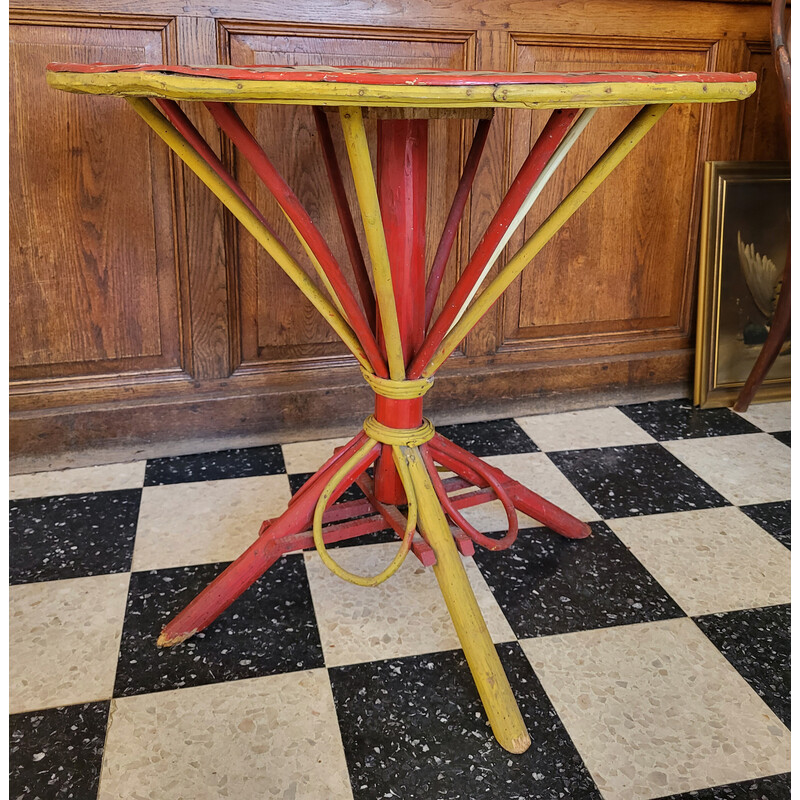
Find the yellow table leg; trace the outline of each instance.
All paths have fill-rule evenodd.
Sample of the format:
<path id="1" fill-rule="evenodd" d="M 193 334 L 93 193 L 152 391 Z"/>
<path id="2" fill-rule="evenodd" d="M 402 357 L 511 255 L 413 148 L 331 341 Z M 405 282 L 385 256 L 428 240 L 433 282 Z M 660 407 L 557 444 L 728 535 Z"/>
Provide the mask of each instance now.
<path id="1" fill-rule="evenodd" d="M 530 747 L 531 741 L 521 714 L 470 585 L 445 516 L 418 450 L 414 448 L 402 447 L 417 498 L 420 525 L 437 559 L 433 569 L 441 590 L 496 739 L 503 748 L 512 753 L 523 753 Z"/>

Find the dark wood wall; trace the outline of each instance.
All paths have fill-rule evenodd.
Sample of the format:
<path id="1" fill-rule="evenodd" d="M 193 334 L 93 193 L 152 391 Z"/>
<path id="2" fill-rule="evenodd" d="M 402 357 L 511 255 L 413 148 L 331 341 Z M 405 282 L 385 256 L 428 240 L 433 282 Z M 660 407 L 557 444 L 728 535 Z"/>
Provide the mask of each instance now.
<path id="1" fill-rule="evenodd" d="M 769 47 L 768 5 L 668 0 L 468 0 L 324 0 L 312 2 L 161 0 L 11 0 L 11 153 L 11 449 L 15 456 L 32 457 L 117 445 L 152 447 L 195 437 L 297 437 L 358 420 L 369 410 L 370 397 L 352 360 L 282 273 L 121 100 L 55 93 L 44 81 L 48 61 L 187 63 L 356 64 L 534 71 L 621 69 L 756 71 L 759 91 L 747 102 L 710 107 L 676 106 L 542 253 L 455 353 L 429 396 L 432 410 L 451 419 L 510 403 L 569 393 L 675 385 L 688 382 L 693 361 L 695 293 L 702 167 L 705 160 L 785 158 L 786 150 Z M 305 107 L 244 107 L 244 117 L 346 263 L 310 112 Z M 497 115 L 445 283 L 448 288 L 480 236 L 548 113 L 505 110 Z M 432 120 L 428 230 L 431 252 L 443 225 L 475 122 Z M 632 109 L 601 110 L 525 223 L 529 234 L 632 116 Z M 252 173 L 221 153 L 288 242 L 292 235 Z M 219 136 L 201 108 L 189 113 L 219 152 Z"/>

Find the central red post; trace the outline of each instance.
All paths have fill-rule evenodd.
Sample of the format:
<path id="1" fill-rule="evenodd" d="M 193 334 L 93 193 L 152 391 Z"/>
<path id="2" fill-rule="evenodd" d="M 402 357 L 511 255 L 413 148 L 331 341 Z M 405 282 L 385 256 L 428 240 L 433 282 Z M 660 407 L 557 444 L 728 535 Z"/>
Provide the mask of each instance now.
<path id="1" fill-rule="evenodd" d="M 405 365 L 408 367 L 423 341 L 425 320 L 425 238 L 427 183 L 427 119 L 378 120 L 377 169 L 378 193 L 390 264 Z M 422 424 L 422 398 L 410 400 L 394 400 L 376 395 L 375 417 L 381 423 L 394 428 L 415 428 Z M 384 445 L 375 467 L 375 493 L 380 502 L 397 505 L 407 500 L 393 461 L 391 446 Z M 385 342 L 379 332 L 379 345 L 385 350 Z"/>

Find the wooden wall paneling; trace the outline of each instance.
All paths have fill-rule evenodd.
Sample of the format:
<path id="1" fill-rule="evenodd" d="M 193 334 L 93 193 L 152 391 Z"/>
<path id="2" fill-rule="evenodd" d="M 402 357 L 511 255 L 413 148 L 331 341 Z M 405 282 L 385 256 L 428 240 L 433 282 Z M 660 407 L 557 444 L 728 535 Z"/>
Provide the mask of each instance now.
<path id="1" fill-rule="evenodd" d="M 536 265 L 468 337 L 464 352 L 446 365 L 429 397 L 429 411 L 442 423 L 499 413 L 528 413 L 555 396 L 563 406 L 620 390 L 646 395 L 688 382 L 693 354 L 693 305 L 701 164 L 704 159 L 784 158 L 769 50 L 769 4 L 711 0 L 539 0 L 509 5 L 505 0 L 464 3 L 453 0 L 323 0 L 289 7 L 271 0 L 34 0 L 12 0 L 12 96 L 25 90 L 25 104 L 13 99 L 12 171 L 12 312 L 23 324 L 12 330 L 12 453 L 32 459 L 122 445 L 162 454 L 193 451 L 201 438 L 227 445 L 308 438 L 355 426 L 371 406 L 371 396 L 350 359 L 273 265 L 262 259 L 212 195 L 137 123 L 120 99 L 83 98 L 87 106 L 60 112 L 58 103 L 79 100 L 44 88 L 43 63 L 57 59 L 170 62 L 385 63 L 488 69 L 525 68 L 524 57 L 561 71 L 566 63 L 660 65 L 734 71 L 753 68 L 763 77 L 754 99 L 695 111 L 675 108 L 642 145 L 662 143 L 661 166 L 679 173 L 651 196 L 630 186 L 646 212 L 660 213 L 666 203 L 674 220 L 686 220 L 683 240 L 668 226 L 651 226 L 647 213 L 626 218 L 602 203 L 576 219 L 539 274 Z M 311 122 L 298 110 L 279 120 L 265 107 L 249 120 L 350 271 Z M 458 244 L 448 266 L 443 296 L 469 257 L 546 114 L 525 115 L 533 124 L 520 124 L 523 115 L 500 112 L 494 121 Z M 428 264 L 453 196 L 474 125 L 441 120 L 431 122 Z M 203 108 L 183 105 L 215 149 L 221 145 L 213 123 Z M 580 290 L 567 296 L 545 271 L 563 264 Z M 627 285 L 628 292 L 595 302 L 587 276 L 600 285 Z M 221 152 L 249 189 L 256 186 L 252 176 L 225 149 Z M 78 201 L 59 189 L 53 214 L 50 185 L 80 186 Z M 621 229 L 593 238 L 605 215 Z M 584 236 L 603 255 L 593 272 Z M 617 243 L 630 234 L 636 246 L 617 252 Z M 128 147 L 131 155 L 112 168 L 120 147 Z M 276 208 L 262 202 L 271 218 L 281 221 Z M 68 235 L 53 219 L 74 224 Z M 66 298 L 83 301 L 74 313 Z M 46 134 L 34 136 L 33 119 Z"/>
<path id="2" fill-rule="evenodd" d="M 698 164 L 701 106 L 676 105 L 546 247 L 506 295 L 504 349 L 537 348 L 536 358 L 563 358 L 563 348 L 580 348 L 580 354 L 632 352 L 673 347 L 688 332 L 683 330 L 686 272 L 693 267 L 692 203 L 702 165 Z M 591 42 L 579 43 L 514 37 L 515 68 L 545 71 L 562 67 L 577 71 L 620 68 L 700 71 L 708 67 L 710 42 Z M 636 109 L 601 109 L 552 179 L 526 221 L 524 236 L 530 235 L 634 115 Z M 546 114 L 528 115 L 514 111 L 510 161 L 520 163 L 546 120 Z M 669 341 L 658 345 L 659 334 Z"/>
<path id="3" fill-rule="evenodd" d="M 500 204 L 517 171 L 511 171 L 506 157 L 508 126 L 510 111 L 497 108 L 474 185 L 470 205 L 471 216 L 470 221 L 469 254 L 474 252 Z M 467 357 L 476 358 L 493 355 L 497 350 L 499 339 L 499 318 L 502 307 L 502 298 L 475 326 L 461 345 Z M 477 70 L 508 69 L 509 61 L 509 33 L 505 30 L 492 30 L 480 29 L 477 34 Z M 486 277 L 483 286 L 488 285 L 505 261 L 502 256 Z M 444 369 L 459 369 L 457 362 L 451 362 Z"/>
<path id="4" fill-rule="evenodd" d="M 28 14 L 12 18 L 10 54 L 14 68 L 11 73 L 10 222 L 11 377 L 18 392 L 49 391 L 60 387 L 62 380 L 92 376 L 93 383 L 121 373 L 151 374 L 159 380 L 182 376 L 182 349 L 179 242 L 181 231 L 172 194 L 173 166 L 168 155 L 141 126 L 130 124 L 130 110 L 117 98 L 93 98 L 54 92 L 45 83 L 45 64 L 53 60 L 95 61 L 100 60 L 139 61 L 170 60 L 175 53 L 174 27 L 169 20 L 78 18 Z"/>
<path id="5" fill-rule="evenodd" d="M 394 66 L 468 68 L 474 60 L 471 32 L 368 30 L 247 24 L 220 22 L 224 60 L 229 63 L 379 64 Z M 242 370 L 270 370 L 338 363 L 356 363 L 324 322 L 262 249 L 237 227 L 235 269 L 238 274 Z M 237 110 L 320 228 L 355 291 L 355 283 L 334 206 L 311 112 L 307 107 L 239 105 Z M 436 234 L 442 230 L 464 157 L 461 126 L 450 121 L 432 121 L 429 142 L 430 183 L 428 223 L 428 264 L 432 260 Z M 311 268 L 279 208 L 249 166 L 233 156 L 234 171 L 243 187 L 269 219 L 280 238 L 299 262 Z M 334 113 L 329 120 L 365 256 L 367 252 L 338 119 Z M 375 119 L 366 119 L 374 156 Z"/>
<path id="6" fill-rule="evenodd" d="M 228 248 L 235 245 L 229 244 L 228 229 L 233 223 L 217 199 L 190 169 L 183 170 L 183 190 L 185 199 L 186 257 L 189 276 L 188 289 L 191 329 L 191 371 L 194 379 L 200 381 L 229 376 L 232 370 L 232 342 L 237 341 L 236 325 L 238 318 L 235 287 L 229 283 L 236 278 L 228 274 Z M 218 63 L 217 40 L 217 27 L 213 19 L 189 16 L 177 18 L 178 53 L 180 62 L 199 65 Z M 216 126 L 200 103 L 182 103 L 182 108 L 217 154 L 221 154 L 220 137 Z"/>
<path id="7" fill-rule="evenodd" d="M 781 109 L 780 84 L 773 57 L 768 42 L 748 42 L 746 49 L 746 68 L 757 73 L 757 89 L 755 94 L 742 103 L 742 121 L 740 145 L 735 159 L 744 161 L 771 160 L 789 160 L 789 149 Z"/>
<path id="8" fill-rule="evenodd" d="M 82 0 L 37 0 L 36 7 L 58 11 L 115 13 L 130 12 L 133 5 L 138 14 L 186 16 L 261 22 L 290 20 L 298 24 L 336 24 L 344 26 L 373 26 L 413 28 L 447 28 L 482 27 L 569 35 L 590 27 L 595 35 L 612 37 L 638 30 L 645 24 L 665 38 L 685 36 L 688 26 L 697 37 L 720 37 L 729 32 L 746 31 L 757 40 L 768 38 L 768 0 L 596 0 L 587 5 L 586 0 L 539 0 L 509 4 L 507 0 L 484 0 L 468 3 L 458 0 L 384 0 L 378 3 L 361 0 L 321 0 L 290 5 L 274 0 L 162 0 Z M 32 0 L 10 0 L 11 8 L 28 8 Z"/>
<path id="9" fill-rule="evenodd" d="M 735 159 L 740 146 L 744 113 L 744 105 L 747 101 L 721 104 L 710 110 L 710 127 L 708 139 L 708 148 L 705 156 L 706 160 L 730 160 Z M 718 71 L 735 71 L 746 69 L 748 59 L 746 43 L 742 35 L 722 37 L 715 46 L 713 68 Z M 768 15 L 768 10 L 761 10 Z"/>

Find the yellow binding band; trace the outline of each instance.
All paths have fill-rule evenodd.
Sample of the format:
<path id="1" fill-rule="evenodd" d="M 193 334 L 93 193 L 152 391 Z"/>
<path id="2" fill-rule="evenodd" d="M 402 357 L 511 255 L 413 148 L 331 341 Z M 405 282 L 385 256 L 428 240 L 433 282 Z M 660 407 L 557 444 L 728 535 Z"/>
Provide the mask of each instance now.
<path id="1" fill-rule="evenodd" d="M 433 377 L 414 380 L 407 380 L 397 381 L 380 377 L 367 371 L 362 366 L 361 371 L 364 378 L 377 395 L 392 399 L 414 399 L 424 396 L 433 384 Z"/>
<path id="2" fill-rule="evenodd" d="M 401 446 L 410 447 L 417 447 L 431 440 L 435 434 L 435 430 L 430 420 L 424 419 L 421 427 L 408 429 L 394 428 L 385 425 L 377 421 L 371 414 L 365 421 L 363 426 L 366 433 L 372 440 L 395 447 Z"/>

